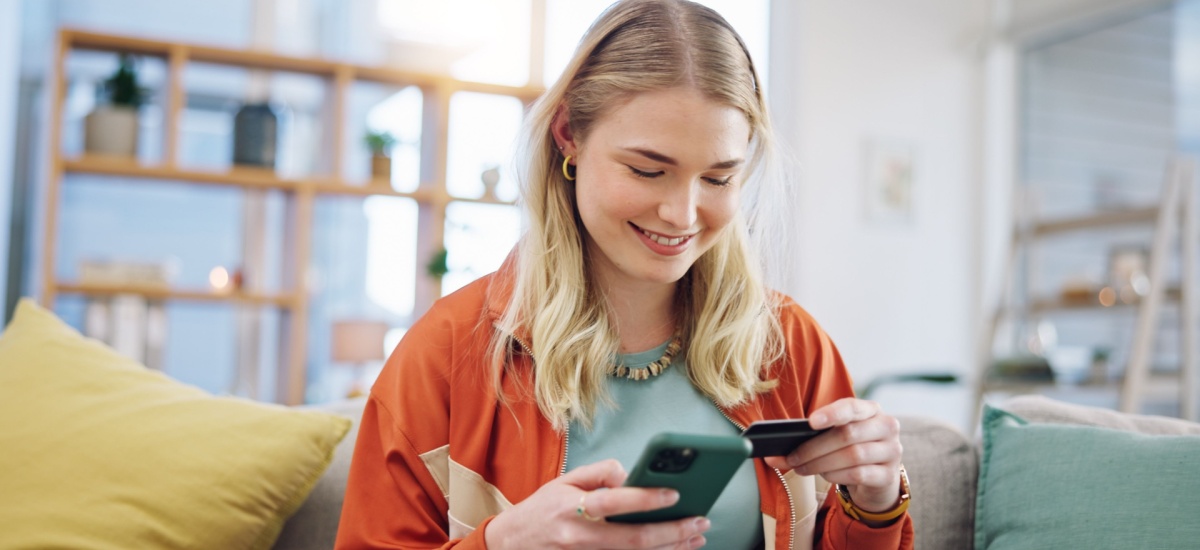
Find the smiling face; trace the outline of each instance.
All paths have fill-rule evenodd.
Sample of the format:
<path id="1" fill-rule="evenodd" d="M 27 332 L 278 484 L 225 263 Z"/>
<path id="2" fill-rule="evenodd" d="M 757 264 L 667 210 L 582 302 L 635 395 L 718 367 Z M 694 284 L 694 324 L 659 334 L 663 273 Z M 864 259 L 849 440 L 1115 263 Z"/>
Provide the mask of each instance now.
<path id="1" fill-rule="evenodd" d="M 727 229 L 739 206 L 741 179 L 748 153 L 750 127 L 742 111 L 714 101 L 687 87 L 664 90 L 640 93 L 614 107 L 597 120 L 583 140 L 572 141 L 561 125 L 555 133 L 576 166 L 575 190 L 579 214 L 586 231 L 586 239 L 593 275 L 606 286 L 674 285 Z"/>

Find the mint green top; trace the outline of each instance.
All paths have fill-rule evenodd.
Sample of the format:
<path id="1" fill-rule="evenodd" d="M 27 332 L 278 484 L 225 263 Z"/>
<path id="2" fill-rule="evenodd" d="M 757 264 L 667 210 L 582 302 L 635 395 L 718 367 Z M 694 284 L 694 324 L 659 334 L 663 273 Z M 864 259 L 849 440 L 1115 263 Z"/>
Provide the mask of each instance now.
<path id="1" fill-rule="evenodd" d="M 609 458 L 616 458 L 627 471 L 632 470 L 647 442 L 656 434 L 665 431 L 714 435 L 740 435 L 740 429 L 721 413 L 710 399 L 694 388 L 686 375 L 686 366 L 678 355 L 672 365 L 656 377 L 640 380 L 610 377 L 608 386 L 617 408 L 599 407 L 590 432 L 573 420 L 570 426 L 567 461 L 567 470 Z M 757 548 L 763 545 L 762 517 L 756 477 L 752 460 L 747 460 L 732 478 L 708 515 L 713 527 L 705 534 L 708 548 Z M 622 363 L 631 368 L 644 368 L 662 357 L 669 343 L 665 343 L 657 348 L 640 353 L 621 355 Z"/>

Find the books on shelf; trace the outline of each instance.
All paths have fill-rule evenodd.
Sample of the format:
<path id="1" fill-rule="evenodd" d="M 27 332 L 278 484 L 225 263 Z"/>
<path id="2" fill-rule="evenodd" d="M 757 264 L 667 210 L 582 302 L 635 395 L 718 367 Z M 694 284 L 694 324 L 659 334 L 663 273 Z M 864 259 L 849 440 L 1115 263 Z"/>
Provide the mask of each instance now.
<path id="1" fill-rule="evenodd" d="M 84 332 L 87 336 L 101 340 L 119 352 L 153 369 L 162 369 L 167 335 L 167 317 L 163 300 L 149 298 L 140 294 L 118 293 L 109 295 L 89 295 L 85 297 Z M 83 261 L 80 266 L 80 282 L 85 285 L 162 288 L 167 289 L 169 284 L 166 266 L 160 264 L 134 263 L 107 261 Z"/>
<path id="2" fill-rule="evenodd" d="M 164 264 L 137 262 L 82 260 L 79 266 L 79 282 L 85 285 L 110 286 L 129 286 L 148 287 L 166 290 L 169 286 L 168 270 Z"/>

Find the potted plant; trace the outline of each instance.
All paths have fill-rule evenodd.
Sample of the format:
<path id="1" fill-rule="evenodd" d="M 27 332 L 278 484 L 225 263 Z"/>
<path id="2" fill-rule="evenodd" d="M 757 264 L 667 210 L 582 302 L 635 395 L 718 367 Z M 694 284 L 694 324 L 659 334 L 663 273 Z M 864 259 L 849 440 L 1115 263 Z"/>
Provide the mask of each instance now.
<path id="1" fill-rule="evenodd" d="M 431 256 L 429 261 L 426 265 L 426 271 L 428 275 L 436 281 L 440 281 L 442 277 L 449 273 L 450 269 L 448 265 L 448 250 L 443 247 L 435 251 Z"/>
<path id="2" fill-rule="evenodd" d="M 365 137 L 365 142 L 372 154 L 371 169 L 371 179 L 379 184 L 390 187 L 391 167 L 391 151 L 398 140 L 390 133 L 369 131 Z"/>
<path id="3" fill-rule="evenodd" d="M 138 84 L 137 68 L 133 56 L 126 54 L 120 54 L 117 70 L 100 85 L 100 99 L 95 109 L 85 117 L 85 151 L 94 154 L 132 157 L 136 156 L 138 137 L 139 108 L 145 102 L 148 92 Z"/>

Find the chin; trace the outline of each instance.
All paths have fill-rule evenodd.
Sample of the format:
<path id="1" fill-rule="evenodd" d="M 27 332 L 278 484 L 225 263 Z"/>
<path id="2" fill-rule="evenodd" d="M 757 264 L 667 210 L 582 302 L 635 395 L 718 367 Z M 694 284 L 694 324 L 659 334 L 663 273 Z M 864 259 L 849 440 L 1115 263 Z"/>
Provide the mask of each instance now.
<path id="1" fill-rule="evenodd" d="M 691 265 L 680 269 L 665 269 L 652 271 L 639 274 L 638 278 L 648 282 L 663 284 L 674 284 L 680 281 L 687 273 Z"/>

